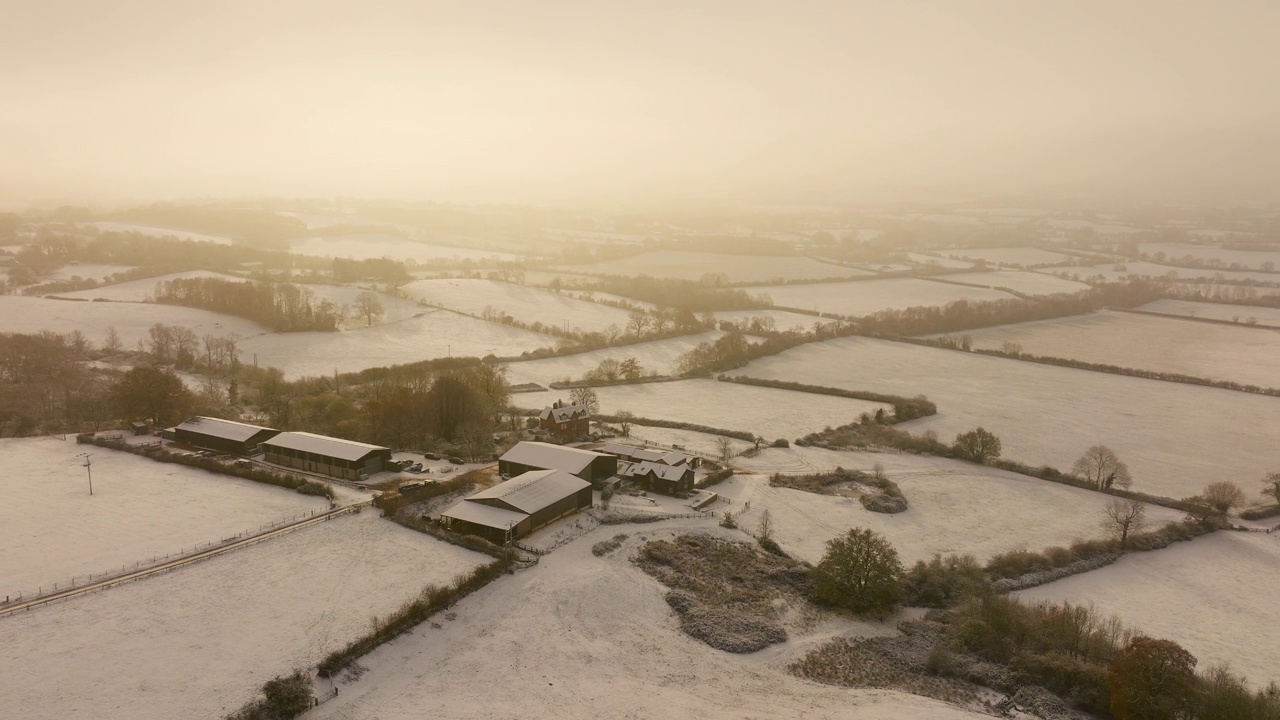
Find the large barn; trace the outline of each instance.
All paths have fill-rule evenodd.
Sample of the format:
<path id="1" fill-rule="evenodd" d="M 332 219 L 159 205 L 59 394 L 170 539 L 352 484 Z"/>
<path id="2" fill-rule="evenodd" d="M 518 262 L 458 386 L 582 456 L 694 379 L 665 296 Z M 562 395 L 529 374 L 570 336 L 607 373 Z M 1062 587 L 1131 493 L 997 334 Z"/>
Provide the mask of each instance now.
<path id="1" fill-rule="evenodd" d="M 561 470 L 593 484 L 597 484 L 617 474 L 617 457 L 607 454 L 537 442 L 519 442 L 499 459 L 499 471 L 503 476 L 514 477 L 534 470 Z"/>
<path id="2" fill-rule="evenodd" d="M 260 445 L 265 441 L 277 435 L 281 431 L 234 421 L 200 416 L 195 416 L 176 426 L 173 430 L 173 440 L 193 447 L 227 453 L 240 456 L 249 456 L 260 452 Z"/>
<path id="3" fill-rule="evenodd" d="M 266 461 L 287 467 L 352 481 L 357 481 L 366 476 L 383 471 L 390 459 L 391 451 L 384 447 L 304 432 L 283 432 L 263 443 Z"/>
<path id="4" fill-rule="evenodd" d="M 560 518 L 593 505 L 591 484 L 562 470 L 538 470 L 525 473 L 473 495 L 455 504 L 441 514 L 441 521 L 453 531 L 480 536 L 498 545 L 504 545 L 529 534 Z"/>

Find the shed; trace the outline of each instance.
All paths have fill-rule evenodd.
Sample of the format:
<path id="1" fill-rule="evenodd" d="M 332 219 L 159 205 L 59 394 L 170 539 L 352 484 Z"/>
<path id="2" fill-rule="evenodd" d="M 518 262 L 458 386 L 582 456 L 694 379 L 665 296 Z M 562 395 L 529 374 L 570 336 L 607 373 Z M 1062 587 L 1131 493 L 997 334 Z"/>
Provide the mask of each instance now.
<path id="1" fill-rule="evenodd" d="M 279 434 L 279 430 L 229 420 L 200 416 L 196 416 L 189 419 L 173 428 L 173 440 L 195 447 L 242 456 L 248 456 L 258 453 L 263 442 Z"/>
<path id="2" fill-rule="evenodd" d="M 304 432 L 283 432 L 262 443 L 267 462 L 305 471 L 323 474 L 342 479 L 356 481 L 365 476 L 381 472 L 390 461 L 391 451 L 385 447 Z"/>
<path id="3" fill-rule="evenodd" d="M 446 526 L 456 531 L 480 536 L 496 544 L 502 545 L 528 535 L 558 519 L 593 505 L 591 484 L 562 470 L 541 470 L 527 472 L 462 500 L 443 512 L 440 517 Z"/>
<path id="4" fill-rule="evenodd" d="M 560 470 L 593 484 L 617 474 L 617 457 L 608 454 L 538 442 L 523 441 L 519 443 L 499 458 L 499 471 L 502 475 L 513 477 L 535 470 Z"/>

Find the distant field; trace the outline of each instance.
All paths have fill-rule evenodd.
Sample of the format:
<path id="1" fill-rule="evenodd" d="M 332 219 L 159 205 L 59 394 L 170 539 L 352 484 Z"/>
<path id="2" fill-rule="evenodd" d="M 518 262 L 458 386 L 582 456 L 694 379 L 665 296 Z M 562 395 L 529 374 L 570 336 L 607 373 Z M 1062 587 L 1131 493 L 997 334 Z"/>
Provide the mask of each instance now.
<path id="1" fill-rule="evenodd" d="M 0 717 L 45 720 L 84 717 L 99 720 L 218 720 L 257 695 L 262 684 L 278 674 L 314 665 L 328 653 L 370 630 L 375 617 L 384 618 L 428 584 L 443 584 L 489 559 L 390 523 L 368 509 L 359 515 L 342 517 L 172 572 L 0 619 L 0 676 L 40 678 L 40 682 L 9 683 L 0 695 Z"/>
<path id="2" fill-rule="evenodd" d="M 289 241 L 291 252 L 302 255 L 359 259 L 373 259 L 385 257 L 401 261 L 427 264 L 442 260 L 466 259 L 475 260 L 517 260 L 518 256 L 506 253 L 452 246 L 428 244 L 393 235 L 372 234 L 301 238 Z"/>
<path id="3" fill-rule="evenodd" d="M 680 357 L 702 342 L 713 341 L 726 334 L 719 331 L 711 331 L 703 333 L 592 351 L 570 355 L 507 364 L 511 383 L 535 382 L 544 385 L 548 383 L 566 379 L 579 380 L 587 372 L 596 368 L 603 359 L 612 358 L 621 361 L 631 358 L 637 359 L 645 375 L 652 371 L 665 375 L 675 373 Z"/>
<path id="4" fill-rule="evenodd" d="M 432 358 L 495 355 L 504 357 L 543 347 L 554 347 L 558 341 L 555 337 L 432 308 L 417 308 L 415 315 L 398 320 L 389 319 L 372 327 L 362 327 L 354 320 L 350 329 L 334 332 L 269 333 L 242 340 L 240 346 L 242 363 L 255 359 L 259 365 L 281 368 L 287 378 L 330 375 L 335 371 L 352 372 L 374 367 L 415 362 Z"/>
<path id="5" fill-rule="evenodd" d="M 596 388 L 602 413 L 613 415 L 625 410 L 641 417 L 681 421 L 731 430 L 746 431 L 773 440 L 777 438 L 789 439 L 834 425 L 855 421 L 861 413 L 890 407 L 884 404 L 831 396 L 719 382 L 714 380 L 689 380 Z M 542 408 L 563 395 L 567 400 L 568 392 L 552 391 L 512 395 L 512 402 L 525 408 Z"/>
<path id="6" fill-rule="evenodd" d="M 991 288 L 1004 288 L 1028 295 L 1047 295 L 1061 293 L 1073 293 L 1089 289 L 1088 285 L 1039 272 L 1013 271 L 1006 271 L 976 273 L 964 273 L 942 276 L 941 280 Z"/>
<path id="7" fill-rule="evenodd" d="M 1109 280 L 1137 276 L 1171 279 L 1218 278 L 1220 275 L 1223 280 L 1236 283 L 1244 281 L 1275 282 L 1280 281 L 1280 274 L 1272 273 L 1177 267 L 1142 261 L 1128 261 L 1118 263 L 1091 265 L 1068 266 L 1047 268 L 1042 271 L 1077 278 L 1083 281 L 1094 277 Z M 1257 288 L 1259 293 L 1272 292 L 1280 292 L 1274 289 Z"/>
<path id="8" fill-rule="evenodd" d="M 1274 601 L 1280 590 L 1280 535 L 1276 534 L 1222 532 L 1155 552 L 1128 555 L 1113 565 L 1018 593 L 1024 599 L 1062 601 L 1094 605 L 1101 613 L 1118 615 L 1126 623 L 1150 635 L 1175 640 L 1199 659 L 1199 668 L 1229 662 L 1232 670 L 1243 675 L 1258 689 L 1280 678 L 1280 605 Z"/>
<path id="9" fill-rule="evenodd" d="M 474 315 L 483 315 L 487 308 L 505 312 L 520 321 L 531 324 L 537 322 L 553 327 L 563 327 L 567 324 L 569 330 L 590 331 L 601 331 L 612 325 L 625 330 L 628 320 L 628 312 L 618 308 L 571 298 L 549 291 L 527 286 L 488 280 L 466 279 L 417 280 L 404 286 L 404 291 L 410 296 L 432 304 Z"/>
<path id="10" fill-rule="evenodd" d="M 1177 316 L 1212 319 L 1271 327 L 1280 327 L 1280 308 L 1274 308 L 1165 299 L 1146 304 L 1136 309 L 1144 311 Z M 1257 323 L 1249 323 L 1251 319 Z"/>
<path id="11" fill-rule="evenodd" d="M 974 263 L 969 261 L 959 260 L 950 257 L 940 256 L 936 256 L 932 254 L 918 253 L 907 253 L 906 256 L 911 261 L 923 265 L 933 265 L 945 268 L 960 269 L 967 269 L 973 267 Z"/>
<path id="12" fill-rule="evenodd" d="M 325 499 L 305 496 L 283 489 L 177 465 L 160 463 L 136 455 L 49 438 L 0 439 L 0 454 L 7 468 L 0 482 L 0 595 L 34 594 L 41 585 L 47 590 L 56 582 L 65 587 L 74 575 L 82 585 L 88 573 L 120 572 L 122 564 L 148 563 L 154 555 L 172 554 L 305 512 L 328 509 Z M 90 496 L 82 453 L 91 452 L 94 494 Z"/>
<path id="13" fill-rule="evenodd" d="M 115 327 L 124 347 L 132 349 L 138 341 L 147 338 L 149 328 L 156 323 L 188 326 L 199 336 L 210 333 L 217 336 L 236 335 L 243 337 L 264 333 L 267 329 L 248 320 L 198 309 L 165 305 L 137 303 L 71 301 L 0 294 L 0 332 L 38 333 L 44 329 L 65 334 L 79 329 L 92 343 L 102 344 L 110 327 Z"/>
<path id="14" fill-rule="evenodd" d="M 1280 445 L 1280 398 L 1107 374 L 861 338 L 848 338 L 807 345 L 752 363 L 739 372 L 746 375 L 913 396 L 922 393 L 937 404 L 940 414 L 899 426 L 917 433 L 931 428 L 946 442 L 959 433 L 981 425 L 1002 437 L 1004 456 L 1035 465 L 1048 464 L 1066 471 L 1089 445 L 1109 444 L 1130 467 L 1138 490 L 1180 498 L 1198 493 L 1208 484 L 1227 476 L 1249 485 L 1275 470 L 1275 448 Z"/>
<path id="15" fill-rule="evenodd" d="M 826 322 L 823 318 L 811 315 L 777 310 L 772 310 L 756 309 L 758 310 L 724 311 L 713 313 L 714 317 L 719 321 L 728 321 L 736 323 L 749 323 L 752 318 L 759 317 L 772 319 L 774 323 L 773 329 L 780 331 L 793 330 L 808 331 L 814 324 Z"/>
<path id="16" fill-rule="evenodd" d="M 1268 269 L 1266 264 L 1270 263 L 1269 269 L 1280 269 L 1280 250 L 1241 250 L 1225 248 L 1219 246 L 1182 243 L 1142 243 L 1139 250 L 1145 254 L 1163 253 L 1168 261 L 1175 262 L 1187 257 L 1202 261 L 1220 260 L 1224 266 L 1239 264 L 1242 269 Z"/>
<path id="17" fill-rule="evenodd" d="M 179 240 L 188 241 L 198 241 L 229 245 L 234 242 L 231 238 L 224 236 L 212 235 L 195 232 L 124 222 L 99 221 L 85 224 L 94 226 L 104 232 L 138 233 L 155 237 L 173 237 Z"/>
<path id="18" fill-rule="evenodd" d="M 1227 326 L 1113 311 L 1101 311 L 1093 314 L 989 328 L 966 332 L 977 348 L 1000 349 L 1004 343 L 1018 343 L 1027 354 L 1056 357 L 1270 387 L 1280 388 L 1280 332 L 1266 329 Z"/>
<path id="19" fill-rule="evenodd" d="M 903 309 L 915 306 L 941 306 L 960 299 L 974 301 L 1011 298 L 1010 294 L 1001 291 L 975 287 L 964 287 L 914 278 L 897 278 L 838 283 L 762 286 L 746 288 L 752 294 L 762 293 L 768 295 L 777 306 L 795 308 L 849 316 L 864 316 L 886 309 Z"/>
<path id="20" fill-rule="evenodd" d="M 1071 256 L 1032 247 L 999 247 L 995 248 L 955 248 L 937 251 L 941 255 L 958 259 L 971 259 L 982 260 L 992 265 L 1016 265 L 1030 267 L 1059 264 L 1070 261 Z"/>
<path id="21" fill-rule="evenodd" d="M 59 281 L 70 280 L 76 277 L 83 279 L 90 279 L 100 281 L 111 275 L 133 269 L 134 266 L 101 264 L 73 264 L 56 269 L 46 277 L 43 281 Z"/>
<path id="22" fill-rule="evenodd" d="M 598 263 L 568 266 L 563 269 L 573 272 L 632 276 L 647 275 L 654 277 L 697 280 L 708 274 L 725 274 L 731 282 L 767 282 L 775 280 L 814 279 L 863 276 L 872 274 L 866 271 L 799 256 L 766 256 L 674 251 L 653 251 L 621 259 Z"/>
<path id="23" fill-rule="evenodd" d="M 109 300 L 138 302 L 153 296 L 158 285 L 163 282 L 178 279 L 203 278 L 215 278 L 244 283 L 244 278 L 210 271 L 196 270 L 134 280 L 74 292 L 58 293 L 64 297 L 76 297 L 89 299 L 102 298 Z"/>

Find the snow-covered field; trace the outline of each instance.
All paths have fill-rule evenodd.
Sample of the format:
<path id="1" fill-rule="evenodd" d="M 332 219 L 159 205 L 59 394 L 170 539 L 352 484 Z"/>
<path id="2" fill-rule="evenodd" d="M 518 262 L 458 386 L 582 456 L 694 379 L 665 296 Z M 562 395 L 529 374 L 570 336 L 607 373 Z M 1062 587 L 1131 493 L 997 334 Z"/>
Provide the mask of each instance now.
<path id="1" fill-rule="evenodd" d="M 776 539 L 787 552 L 817 564 L 823 557 L 826 541 L 854 527 L 868 528 L 884 535 L 899 552 L 905 565 L 928 559 L 935 553 L 973 554 L 981 563 L 998 553 L 1021 547 L 1035 551 L 1051 545 L 1069 545 L 1074 538 L 1102 538 L 1101 522 L 1109 496 L 964 462 L 924 456 L 841 452 L 841 467 L 869 471 L 879 462 L 889 479 L 899 484 L 909 503 L 909 509 L 899 515 L 868 512 L 856 498 L 822 495 L 781 487 L 770 487 L 767 475 L 737 475 L 717 485 L 714 490 L 733 501 L 721 509 L 738 512 L 750 501 L 750 510 L 738 516 L 739 524 L 752 531 L 766 508 L 770 511 Z M 1151 505 L 1147 514 L 1158 526 L 1181 518 L 1181 513 Z M 795 450 L 771 448 L 760 452 L 763 463 L 780 462 L 767 456 L 792 454 Z"/>
<path id="2" fill-rule="evenodd" d="M 1069 276 L 1084 281 L 1094 278 L 1112 280 L 1135 276 L 1176 279 L 1207 278 L 1211 279 L 1219 277 L 1228 282 L 1256 281 L 1261 282 L 1280 282 L 1280 275 L 1273 273 L 1178 267 L 1142 261 L 1123 261 L 1125 262 L 1094 265 L 1067 266 L 1046 268 L 1043 272 Z M 1265 288 L 1258 288 L 1258 292 L 1267 292 Z"/>
<path id="3" fill-rule="evenodd" d="M 326 300 L 338 307 L 347 306 L 349 326 L 365 326 L 367 320 L 354 316 L 356 299 L 360 294 L 372 290 L 368 288 L 352 285 L 308 284 L 297 285 L 309 291 L 319 300 Z M 384 292 L 373 292 L 385 311 L 380 322 L 391 322 L 406 319 L 421 312 L 425 309 L 413 300 L 395 297 Z"/>
<path id="4" fill-rule="evenodd" d="M 245 278 L 214 272 L 197 270 L 170 274 L 128 281 L 74 292 L 60 293 L 59 296 L 84 298 L 88 299 L 103 298 L 108 300 L 138 302 L 152 297 L 160 283 L 177 279 L 204 278 L 215 278 L 238 282 L 245 282 Z"/>
<path id="5" fill-rule="evenodd" d="M 111 275 L 133 269 L 133 266 L 104 264 L 95 264 L 87 263 L 81 264 L 66 265 L 51 272 L 44 280 L 49 281 L 62 281 L 77 278 L 101 281 Z"/>
<path id="6" fill-rule="evenodd" d="M 106 232 L 137 233 L 154 237 L 171 237 L 185 241 L 210 242 L 229 245 L 234 242 L 230 237 L 205 234 L 201 233 L 126 222 L 102 221 L 86 223 L 96 227 L 101 231 Z"/>
<path id="7" fill-rule="evenodd" d="M 370 234 L 299 238 L 290 241 L 291 252 L 301 255 L 358 259 L 375 259 L 385 257 L 400 261 L 427 264 L 445 260 L 510 261 L 519 259 L 515 255 L 491 251 L 425 243 L 393 235 Z"/>
<path id="8" fill-rule="evenodd" d="M 374 617 L 384 617 L 431 583 L 442 583 L 489 560 L 483 555 L 449 545 L 381 519 L 373 510 L 342 517 L 169 573 L 0 619 L 0 676 L 10 679 L 0 697 L 0 717 L 57 720 L 78 716 L 98 720 L 217 720 L 249 700 L 273 676 L 315 664 L 326 654 L 370 630 Z"/>
<path id="9" fill-rule="evenodd" d="M 1002 438 L 1004 457 L 1036 465 L 1048 464 L 1066 471 L 1089 446 L 1101 443 L 1111 446 L 1131 468 L 1135 489 L 1179 498 L 1199 493 L 1208 484 L 1226 477 L 1248 484 L 1275 470 L 1275 448 L 1280 446 L 1280 399 L 1225 390 L 1121 376 L 863 338 L 849 338 L 807 345 L 749 364 L 739 374 L 912 396 L 922 393 L 937 404 L 940 414 L 899 426 L 915 433 L 934 429 L 943 441 L 981 425 Z M 840 424 L 840 417 L 831 417 L 825 424 Z"/>
<path id="10" fill-rule="evenodd" d="M 992 265 L 1016 265 L 1030 267 L 1059 264 L 1070 261 L 1070 256 L 1033 247 L 998 247 L 996 248 L 958 248 L 938 251 L 938 254 L 953 258 L 982 260 Z"/>
<path id="11" fill-rule="evenodd" d="M 747 431 L 771 440 L 778 438 L 792 439 L 834 425 L 857 421 L 861 413 L 890 407 L 884 404 L 832 396 L 722 382 L 706 379 L 596 387 L 602 414 L 614 415 L 627 410 L 639 417 L 681 421 L 730 430 Z M 568 391 L 551 390 L 543 393 L 522 393 L 511 396 L 513 403 L 526 408 L 543 408 L 561 396 L 567 399 Z"/>
<path id="12" fill-rule="evenodd" d="M 973 267 L 974 263 L 969 261 L 959 260 L 952 258 L 923 253 L 906 253 L 906 257 L 911 261 L 921 265 L 957 269 L 965 269 Z"/>
<path id="13" fill-rule="evenodd" d="M 1280 250 L 1241 250 L 1212 245 L 1180 243 L 1144 243 L 1139 246 L 1142 253 L 1152 255 L 1162 253 L 1169 262 L 1176 262 L 1188 257 L 1201 261 L 1220 261 L 1225 267 L 1238 264 L 1241 269 L 1275 269 L 1280 266 Z"/>
<path id="14" fill-rule="evenodd" d="M 245 339 L 239 343 L 241 360 L 248 363 L 255 355 L 259 365 L 279 367 L 290 380 L 305 376 L 330 375 L 335 371 L 352 372 L 370 368 L 451 356 L 510 356 L 538 348 L 555 346 L 558 338 L 433 308 L 417 308 L 415 315 L 399 321 L 385 321 L 371 327 L 360 327 L 360 322 L 352 320 L 352 329 L 333 332 L 268 333 Z"/>
<path id="15" fill-rule="evenodd" d="M 603 359 L 610 358 L 620 361 L 633 358 L 640 364 L 643 373 L 671 374 L 675 372 L 680 357 L 702 342 L 712 342 L 725 334 L 719 331 L 709 331 L 703 333 L 615 347 L 576 354 L 507 364 L 509 371 L 508 379 L 514 384 L 532 382 L 543 384 L 567 379 L 580 380 L 585 373 L 596 368 Z"/>
<path id="16" fill-rule="evenodd" d="M 901 278 L 848 282 L 766 286 L 746 288 L 752 295 L 762 293 L 769 296 L 777 306 L 803 309 L 848 316 L 863 316 L 887 309 L 902 309 L 915 306 L 940 306 L 961 299 L 973 301 L 1011 298 L 1010 294 L 1000 291 L 975 287 L 965 287 L 915 278 Z"/>
<path id="17" fill-rule="evenodd" d="M 801 256 L 770 256 L 727 254 L 662 250 L 642 253 L 631 257 L 591 264 L 567 266 L 563 269 L 573 272 L 631 276 L 648 275 L 653 277 L 698 280 L 709 274 L 723 274 L 732 282 L 767 282 L 780 280 L 839 278 L 870 275 L 866 271 Z"/>
<path id="18" fill-rule="evenodd" d="M 0 332 L 38 333 L 44 330 L 63 333 L 79 330 L 93 343 L 102 344 L 110 327 L 115 327 L 125 349 L 132 349 L 140 339 L 148 338 L 148 330 L 153 324 L 181 325 L 192 329 L 199 336 L 206 334 L 220 336 L 235 335 L 245 337 L 267 332 L 266 328 L 248 320 L 199 309 L 156 304 L 57 300 L 26 296 L 0 295 Z"/>
<path id="19" fill-rule="evenodd" d="M 1270 387 L 1280 388 L 1280 333 L 1270 329 L 1235 327 L 1139 314 L 1103 310 L 1092 314 L 995 327 L 966 332 L 976 348 L 999 349 L 1007 342 L 1020 344 L 1024 353 L 1056 357 Z"/>
<path id="20" fill-rule="evenodd" d="M 994 271 L 979 273 L 965 273 L 943 276 L 941 280 L 991 288 L 1003 288 L 1029 295 L 1047 295 L 1061 293 L 1073 293 L 1089 289 L 1088 285 L 1044 273 L 1024 271 Z"/>
<path id="21" fill-rule="evenodd" d="M 439 630 L 427 623 L 360 660 L 367 670 L 358 680 L 341 683 L 339 696 L 304 716 L 310 720 L 413 720 L 424 717 L 542 720 L 609 718 L 793 719 L 880 718 L 887 720 L 977 720 L 985 717 L 937 701 L 890 691 L 835 688 L 797 679 L 783 668 L 817 641 L 833 635 L 881 635 L 892 632 L 890 624 L 832 620 L 782 645 L 746 657 L 720 652 L 683 634 L 663 597 L 667 589 L 632 565 L 629 559 L 648 538 L 667 538 L 678 531 L 705 531 L 746 539 L 744 535 L 719 530 L 711 520 L 681 520 L 654 525 L 602 527 L 543 557 L 536 568 L 497 581 L 454 606 L 455 620 L 437 618 Z M 591 554 L 592 545 L 622 532 L 632 535 L 620 549 L 600 559 Z"/>
<path id="22" fill-rule="evenodd" d="M 1220 320 L 1250 324 L 1248 320 L 1253 319 L 1258 326 L 1280 327 L 1280 308 L 1274 308 L 1165 299 L 1149 303 L 1138 308 L 1143 311 L 1170 315 Z"/>
<path id="23" fill-rule="evenodd" d="M 1199 659 L 1199 668 L 1225 662 L 1260 688 L 1280 678 L 1280 605 L 1275 601 L 1280 589 L 1280 534 L 1221 532 L 1155 552 L 1132 554 L 1107 567 L 1019 593 L 1025 599 L 1092 603 L 1101 613 L 1118 615 L 1126 623 L 1150 635 L 1175 640 Z"/>
<path id="24" fill-rule="evenodd" d="M 497 281 L 473 279 L 417 280 L 404 286 L 403 290 L 410 296 L 431 304 L 478 316 L 483 315 L 487 309 L 504 312 L 525 323 L 539 322 L 550 327 L 564 327 L 567 322 L 569 330 L 598 331 L 613 325 L 625 330 L 629 312 L 618 308 L 567 297 L 553 292 L 532 287 Z"/>
<path id="25" fill-rule="evenodd" d="M 774 329 L 780 331 L 793 330 L 808 331 L 816 324 L 826 322 L 822 318 L 810 315 L 785 311 L 757 309 L 758 310 L 722 311 L 714 313 L 715 320 L 739 323 L 749 323 L 753 317 L 771 318 L 774 322 Z"/>
<path id="26" fill-rule="evenodd" d="M 88 573 L 120 572 L 122 564 L 149 563 L 152 557 L 190 551 L 193 545 L 208 543 L 304 513 L 328 508 L 326 499 L 300 495 L 284 489 L 173 464 L 160 463 L 136 455 L 49 438 L 0 439 L 0 457 L 6 469 L 0 481 L 0 596 L 34 595 L 41 586 L 47 591 L 55 582 L 64 587 L 75 577 L 80 585 Z M 81 453 L 90 453 L 94 495 L 89 495 L 88 476 Z"/>

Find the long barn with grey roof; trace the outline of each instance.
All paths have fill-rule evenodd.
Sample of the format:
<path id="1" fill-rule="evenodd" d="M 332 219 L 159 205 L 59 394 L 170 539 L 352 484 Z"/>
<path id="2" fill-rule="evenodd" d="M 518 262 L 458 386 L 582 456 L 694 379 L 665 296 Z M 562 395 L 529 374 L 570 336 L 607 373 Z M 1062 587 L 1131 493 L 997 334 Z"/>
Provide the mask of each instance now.
<path id="1" fill-rule="evenodd" d="M 502 545 L 528 535 L 556 520 L 591 506 L 593 501 L 591 484 L 562 470 L 540 470 L 527 472 L 471 496 L 455 504 L 441 514 L 441 521 L 454 531 L 480 536 L 496 544 Z"/>
<path id="2" fill-rule="evenodd" d="M 519 442 L 499 458 L 499 471 L 503 476 L 514 477 L 534 470 L 560 470 L 593 484 L 597 484 L 617 474 L 617 457 L 607 454 L 537 442 Z"/>
<path id="3" fill-rule="evenodd" d="M 260 451 L 260 445 L 265 441 L 279 434 L 279 430 L 229 420 L 200 416 L 196 416 L 189 419 L 173 428 L 173 440 L 193 447 L 242 456 L 253 455 Z"/>
<path id="4" fill-rule="evenodd" d="M 265 459 L 269 462 L 291 468 L 353 481 L 357 481 L 366 476 L 383 471 L 390 459 L 391 451 L 385 447 L 304 432 L 283 432 L 263 443 Z"/>

